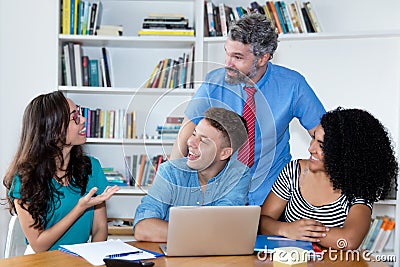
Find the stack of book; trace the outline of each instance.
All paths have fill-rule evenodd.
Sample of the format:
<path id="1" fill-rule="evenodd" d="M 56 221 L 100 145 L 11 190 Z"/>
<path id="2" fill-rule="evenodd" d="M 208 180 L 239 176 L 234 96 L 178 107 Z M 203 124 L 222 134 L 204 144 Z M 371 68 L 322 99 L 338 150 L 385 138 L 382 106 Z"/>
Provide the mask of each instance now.
<path id="1" fill-rule="evenodd" d="M 370 252 L 378 252 L 378 253 L 382 252 L 395 226 L 395 219 L 385 216 L 378 216 L 372 220 L 371 225 L 369 231 L 360 246 L 360 249 L 366 250 Z"/>
<path id="2" fill-rule="evenodd" d="M 188 36 L 194 36 L 194 29 L 189 27 L 189 20 L 183 16 L 179 15 L 167 15 L 155 14 L 147 17 L 143 20 L 142 29 L 138 33 L 139 36 L 144 35 L 167 35 Z"/>
<path id="3" fill-rule="evenodd" d="M 103 168 L 103 171 L 110 186 L 111 185 L 125 186 L 129 185 L 129 181 L 118 171 L 114 170 L 114 168 Z"/>
<path id="4" fill-rule="evenodd" d="M 159 61 L 155 66 L 151 74 L 144 87 L 147 88 L 183 88 L 190 89 L 194 88 L 194 45 L 189 53 L 183 53 L 183 55 L 177 59 L 166 58 Z"/>
<path id="5" fill-rule="evenodd" d="M 293 33 L 306 33 L 321 32 L 322 30 L 314 9 L 309 1 L 301 3 L 297 0 L 291 1 L 290 3 L 286 1 L 266 1 L 264 6 L 255 1 L 251 2 L 248 7 L 237 6 L 235 7 L 231 7 L 223 3 L 216 5 L 210 0 L 204 1 L 204 36 L 208 37 L 219 36 L 226 36 L 229 30 L 230 25 L 245 15 L 251 13 L 258 13 L 265 14 L 273 23 L 276 27 L 278 33 L 288 34 Z"/>
<path id="6" fill-rule="evenodd" d="M 123 34 L 123 26 L 121 25 L 100 25 L 99 29 L 97 29 L 96 34 L 96 35 L 111 36 L 122 36 Z"/>
<path id="7" fill-rule="evenodd" d="M 166 122 L 165 123 L 161 125 L 157 125 L 156 132 L 157 130 L 158 137 L 162 140 L 175 140 L 181 127 L 182 121 L 183 121 L 183 117 L 176 117 L 170 116 L 166 118 Z"/>

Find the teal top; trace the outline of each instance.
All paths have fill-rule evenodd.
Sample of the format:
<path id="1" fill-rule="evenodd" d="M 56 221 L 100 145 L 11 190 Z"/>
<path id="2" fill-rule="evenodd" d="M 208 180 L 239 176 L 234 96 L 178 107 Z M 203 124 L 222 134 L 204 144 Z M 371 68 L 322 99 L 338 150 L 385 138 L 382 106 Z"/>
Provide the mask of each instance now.
<path id="1" fill-rule="evenodd" d="M 60 245 L 67 245 L 80 243 L 84 243 L 88 241 L 91 233 L 94 214 L 94 206 L 86 210 L 75 222 L 48 250 L 57 250 Z M 54 209 L 54 214 L 47 214 L 48 223 L 46 229 L 50 228 L 68 214 L 76 205 L 81 197 L 79 188 L 74 187 L 70 185 L 64 186 L 58 184 L 54 178 L 53 182 L 60 195 L 60 203 Z M 94 187 L 98 188 L 98 193 L 100 194 L 104 191 L 108 184 L 107 180 L 99 162 L 96 158 L 90 157 L 92 167 L 92 174 L 89 175 L 88 184 L 86 190 L 86 194 Z M 20 187 L 21 185 L 19 176 L 16 174 L 13 185 L 9 192 L 9 196 L 13 198 L 20 198 Z M 28 245 L 28 241 L 25 238 L 25 240 Z"/>

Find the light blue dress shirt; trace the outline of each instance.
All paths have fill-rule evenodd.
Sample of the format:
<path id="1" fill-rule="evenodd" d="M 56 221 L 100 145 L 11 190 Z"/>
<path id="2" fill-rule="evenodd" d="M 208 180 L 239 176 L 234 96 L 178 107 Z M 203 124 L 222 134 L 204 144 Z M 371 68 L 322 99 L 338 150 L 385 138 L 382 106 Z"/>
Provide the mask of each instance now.
<path id="1" fill-rule="evenodd" d="M 230 159 L 223 170 L 219 174 L 208 181 L 204 195 L 200 186 L 197 170 L 193 170 L 186 165 L 187 158 L 182 158 L 171 160 L 164 163 L 159 166 L 155 179 L 146 196 L 142 198 L 141 204 L 137 207 L 134 219 L 134 226 L 140 221 L 147 218 L 156 218 L 168 221 L 169 217 L 169 208 L 175 206 L 235 206 L 247 204 L 247 194 L 249 189 L 250 181 L 249 169 L 242 163 L 234 159 Z"/>
<path id="2" fill-rule="evenodd" d="M 248 196 L 250 205 L 262 205 L 272 186 L 282 169 L 291 159 L 289 140 L 290 139 L 289 124 L 296 117 L 303 127 L 308 130 L 318 125 L 325 110 L 322 104 L 303 76 L 297 72 L 281 66 L 275 65 L 269 62 L 266 73 L 255 85 L 257 91 L 254 96 L 256 105 L 255 148 L 255 161 L 250 170 L 252 178 L 250 191 Z M 193 97 L 187 107 L 185 114 L 190 120 L 196 124 L 201 120 L 205 111 L 210 107 L 220 107 L 232 110 L 239 114 L 243 114 L 243 108 L 247 95 L 243 88 L 244 84 L 231 85 L 225 82 L 225 68 L 211 71 Z"/>

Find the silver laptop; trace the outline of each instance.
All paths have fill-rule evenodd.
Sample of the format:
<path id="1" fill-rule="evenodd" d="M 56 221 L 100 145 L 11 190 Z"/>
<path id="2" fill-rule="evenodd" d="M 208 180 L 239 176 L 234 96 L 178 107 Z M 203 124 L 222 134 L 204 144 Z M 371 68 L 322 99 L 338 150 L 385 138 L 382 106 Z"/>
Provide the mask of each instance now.
<path id="1" fill-rule="evenodd" d="M 166 256 L 191 256 L 214 255 L 247 255 L 253 253 L 258 227 L 260 215 L 260 206 L 205 206 L 199 207 L 185 206 L 183 207 L 172 207 L 170 210 L 168 230 L 167 244 L 161 244 L 160 247 Z"/>

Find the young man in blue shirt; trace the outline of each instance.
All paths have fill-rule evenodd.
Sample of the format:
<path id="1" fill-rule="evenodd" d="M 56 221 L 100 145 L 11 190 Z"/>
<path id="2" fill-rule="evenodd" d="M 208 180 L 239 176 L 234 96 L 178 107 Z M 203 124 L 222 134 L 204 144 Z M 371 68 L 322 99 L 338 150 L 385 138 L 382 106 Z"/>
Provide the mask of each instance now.
<path id="1" fill-rule="evenodd" d="M 136 210 L 134 221 L 134 235 L 136 240 L 158 242 L 166 242 L 170 206 L 234 206 L 247 204 L 247 195 L 250 183 L 250 176 L 247 166 L 230 156 L 247 140 L 247 132 L 245 121 L 237 113 L 221 108 L 215 108 L 208 109 L 188 139 L 187 144 L 189 152 L 187 157 L 168 161 L 159 166 L 154 182 Z"/>
<path id="2" fill-rule="evenodd" d="M 248 197 L 250 205 L 262 205 L 272 186 L 282 169 L 291 159 L 289 140 L 289 124 L 294 118 L 298 119 L 303 127 L 311 134 L 318 124 L 325 110 L 322 104 L 302 75 L 297 72 L 270 62 L 277 47 L 277 40 L 278 36 L 273 25 L 264 14 L 250 14 L 237 21 L 231 28 L 225 44 L 225 68 L 216 69 L 207 74 L 205 80 L 196 92 L 186 110 L 183 124 L 171 154 L 171 158 L 178 158 L 187 155 L 186 141 L 199 121 L 198 116 L 208 108 L 213 106 L 226 108 L 239 114 L 243 114 L 247 94 L 243 87 L 253 87 L 257 90 L 254 95 L 256 119 L 255 126 L 254 156 L 254 163 L 249 164 L 252 181 Z"/>

